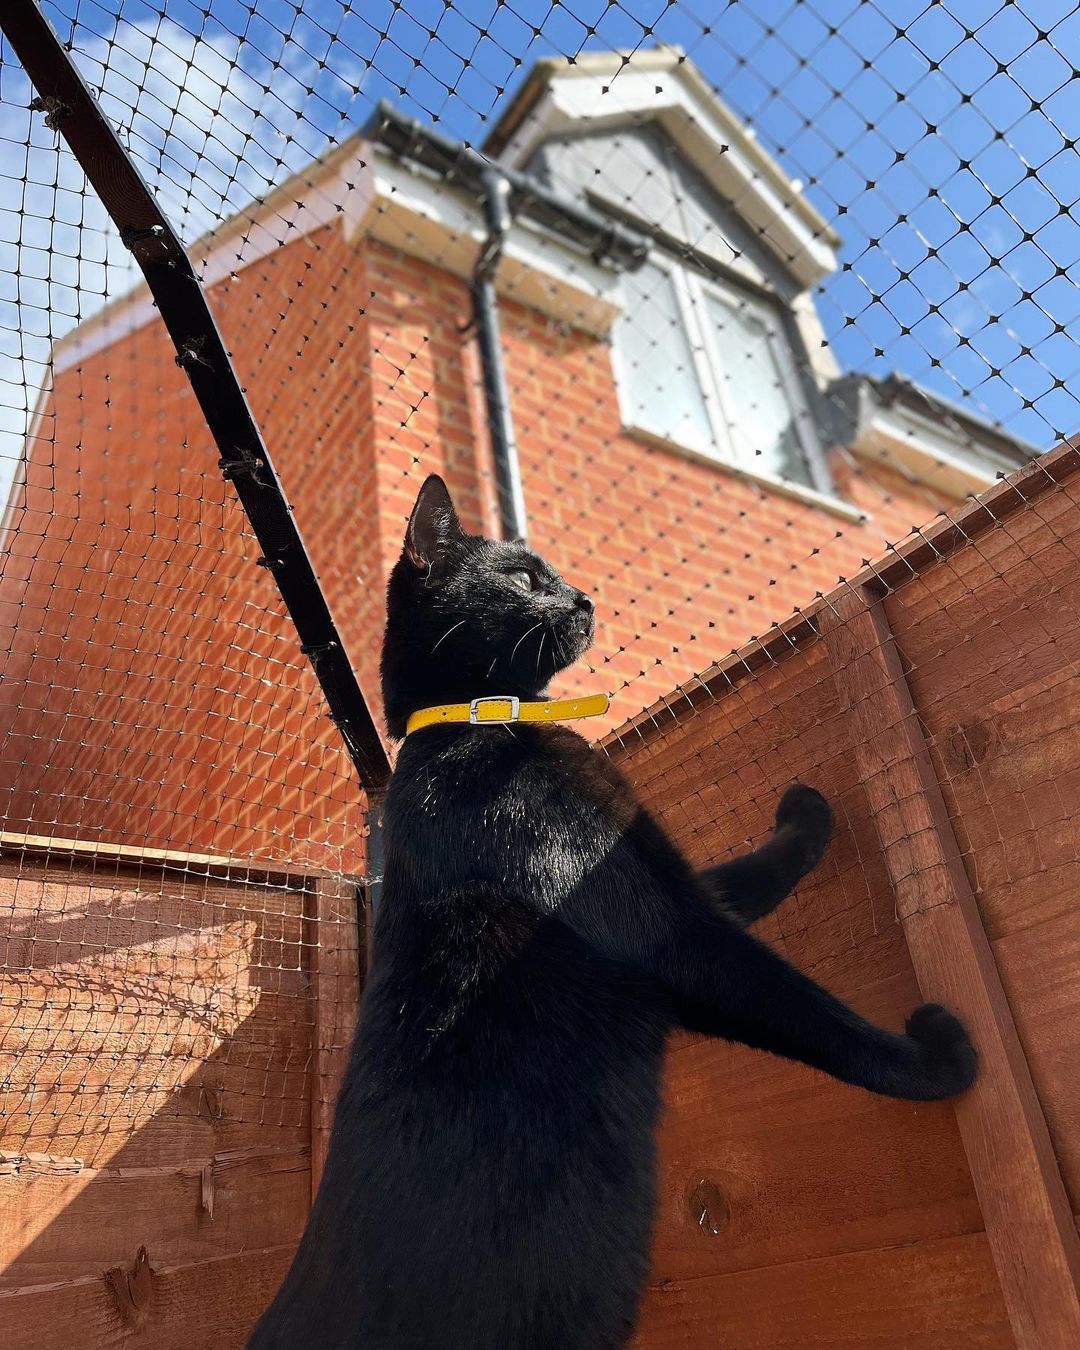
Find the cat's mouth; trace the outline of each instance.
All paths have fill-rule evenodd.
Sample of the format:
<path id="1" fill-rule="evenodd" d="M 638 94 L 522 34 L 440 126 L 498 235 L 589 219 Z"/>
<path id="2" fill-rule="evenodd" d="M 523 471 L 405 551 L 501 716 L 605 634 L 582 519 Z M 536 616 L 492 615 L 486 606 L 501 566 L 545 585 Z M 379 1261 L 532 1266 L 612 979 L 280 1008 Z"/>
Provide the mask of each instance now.
<path id="1" fill-rule="evenodd" d="M 568 616 L 560 626 L 560 634 L 561 646 L 567 651 L 568 657 L 567 664 L 580 658 L 592 645 L 595 634 L 595 624 L 593 614 L 578 611 Z"/>

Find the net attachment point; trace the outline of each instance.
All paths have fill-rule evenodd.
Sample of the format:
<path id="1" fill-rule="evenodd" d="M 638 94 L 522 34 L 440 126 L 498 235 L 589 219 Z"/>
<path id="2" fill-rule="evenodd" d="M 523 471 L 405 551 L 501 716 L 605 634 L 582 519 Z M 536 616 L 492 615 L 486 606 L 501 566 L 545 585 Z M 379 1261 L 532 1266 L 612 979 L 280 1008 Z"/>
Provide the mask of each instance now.
<path id="1" fill-rule="evenodd" d="M 130 250 L 135 248 L 138 244 L 146 241 L 164 239 L 166 231 L 162 225 L 154 225 L 147 227 L 125 226 L 120 231 L 120 237 L 123 244 Z M 178 355 L 177 360 L 178 364 L 182 364 Z"/>
<path id="2" fill-rule="evenodd" d="M 71 115 L 72 108 L 54 95 L 36 96 L 29 104 L 30 110 L 36 112 L 43 112 L 45 125 L 51 129 L 56 130 L 63 119 Z"/>
<path id="3" fill-rule="evenodd" d="M 262 457 L 247 450 L 240 450 L 235 458 L 222 458 L 218 460 L 218 467 L 226 481 L 233 481 L 241 477 L 247 477 L 259 487 L 269 487 L 273 485 L 260 475 L 267 469 L 267 463 Z M 265 565 L 272 568 L 283 564 L 281 559 L 260 560 L 259 565 Z"/>

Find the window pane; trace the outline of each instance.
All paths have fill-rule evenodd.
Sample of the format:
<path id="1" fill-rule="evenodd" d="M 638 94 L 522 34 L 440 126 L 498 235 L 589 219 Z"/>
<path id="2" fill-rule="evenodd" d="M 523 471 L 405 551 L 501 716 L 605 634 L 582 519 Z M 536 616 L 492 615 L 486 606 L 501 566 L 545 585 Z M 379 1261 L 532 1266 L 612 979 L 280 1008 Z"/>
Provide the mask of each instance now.
<path id="1" fill-rule="evenodd" d="M 648 262 L 639 271 L 624 274 L 623 284 L 627 302 L 625 311 L 617 318 L 614 330 L 625 403 L 630 423 L 673 441 L 699 448 L 710 448 L 713 439 L 701 388 L 696 374 L 690 342 L 684 329 L 671 279 L 664 270 Z"/>
<path id="2" fill-rule="evenodd" d="M 795 423 L 794 412 L 777 363 L 764 319 L 748 303 L 728 302 L 709 292 L 705 300 L 721 366 L 719 376 L 725 415 L 729 418 L 731 438 L 739 461 L 788 480 L 810 483 L 810 477 Z"/>

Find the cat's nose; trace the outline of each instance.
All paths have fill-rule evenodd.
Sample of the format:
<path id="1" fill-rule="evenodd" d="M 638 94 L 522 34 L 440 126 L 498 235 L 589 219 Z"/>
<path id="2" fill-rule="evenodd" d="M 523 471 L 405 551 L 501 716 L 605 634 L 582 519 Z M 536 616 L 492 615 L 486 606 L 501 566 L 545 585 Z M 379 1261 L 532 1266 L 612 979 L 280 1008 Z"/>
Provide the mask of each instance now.
<path id="1" fill-rule="evenodd" d="M 593 602 L 590 596 L 580 591 L 576 593 L 574 601 L 575 606 L 587 613 L 591 613 L 593 609 Z"/>

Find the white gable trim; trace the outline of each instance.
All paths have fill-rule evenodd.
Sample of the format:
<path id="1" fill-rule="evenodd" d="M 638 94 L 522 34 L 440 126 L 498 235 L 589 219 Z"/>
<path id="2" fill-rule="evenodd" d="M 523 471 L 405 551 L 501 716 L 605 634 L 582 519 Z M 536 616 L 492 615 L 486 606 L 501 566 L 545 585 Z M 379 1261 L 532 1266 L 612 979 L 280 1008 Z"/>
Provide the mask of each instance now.
<path id="1" fill-rule="evenodd" d="M 746 128 L 687 64 L 665 52 L 665 59 L 640 68 L 636 61 L 617 74 L 601 62 L 581 63 L 563 75 L 555 75 L 504 147 L 499 159 L 521 169 L 544 138 L 587 131 L 604 131 L 643 121 L 659 122 L 689 161 L 760 237 L 804 290 L 835 270 L 837 236 L 805 198 L 798 183 L 789 180 Z"/>
<path id="2" fill-rule="evenodd" d="M 347 237 L 353 240 L 372 238 L 432 263 L 463 279 L 471 278 L 487 235 L 481 209 L 475 198 L 419 166 L 403 163 L 378 150 L 373 159 L 373 190 L 360 211 L 347 214 Z M 516 219 L 509 232 L 495 279 L 498 293 L 596 336 L 606 336 L 620 307 L 619 273 L 611 264 L 597 263 L 584 251 L 524 219 Z"/>
<path id="3" fill-rule="evenodd" d="M 350 189 L 364 191 L 361 142 L 349 142 L 324 160 L 315 163 L 268 195 L 262 202 L 253 204 L 195 242 L 189 251 L 194 268 L 207 288 L 263 259 L 287 243 L 316 231 L 341 214 L 337 204 L 350 195 Z M 54 344 L 52 365 L 55 372 L 66 370 L 152 322 L 158 313 L 145 283 L 140 281 L 131 291 L 113 300 Z"/>
<path id="4" fill-rule="evenodd" d="M 852 454 L 870 462 L 887 465 L 912 480 L 959 499 L 982 492 L 997 481 L 999 476 L 1014 471 L 1017 466 L 985 444 L 963 438 L 946 420 L 931 420 L 899 404 L 884 408 L 877 407 L 858 429 L 855 439 L 846 447 Z"/>
<path id="5" fill-rule="evenodd" d="M 7 498 L 0 513 L 0 550 L 6 550 L 13 541 L 16 515 L 24 506 L 27 481 L 27 468 L 34 445 L 42 439 L 41 429 L 49 396 L 53 387 L 52 371 L 46 367 L 28 430 L 24 438 L 21 455 L 15 465 L 13 475 L 8 487 Z"/>

